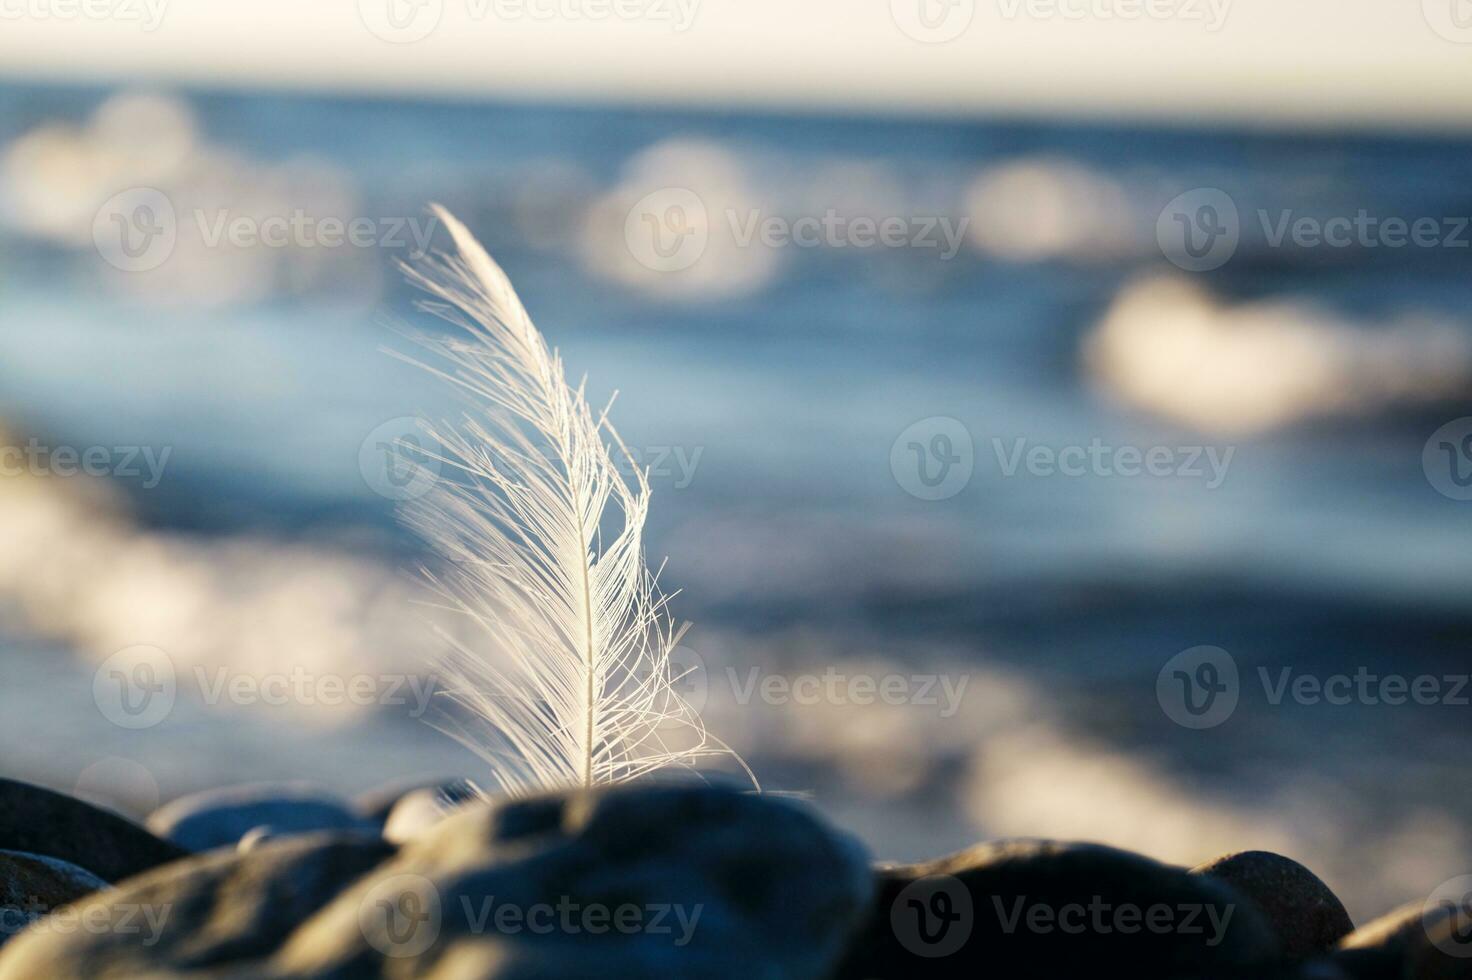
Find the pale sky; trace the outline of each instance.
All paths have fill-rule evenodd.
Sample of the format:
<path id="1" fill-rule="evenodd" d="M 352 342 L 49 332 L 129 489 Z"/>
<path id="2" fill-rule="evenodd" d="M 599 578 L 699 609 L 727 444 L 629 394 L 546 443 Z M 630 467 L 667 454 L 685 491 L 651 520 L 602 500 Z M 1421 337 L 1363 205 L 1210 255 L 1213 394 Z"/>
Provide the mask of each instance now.
<path id="1" fill-rule="evenodd" d="M 183 80 L 202 84 L 548 98 L 563 100 L 873 109 L 921 109 L 963 114 L 997 112 L 1216 119 L 1224 117 L 1291 126 L 1352 124 L 1472 129 L 1472 0 L 0 0 L 0 75 L 23 79 Z"/>

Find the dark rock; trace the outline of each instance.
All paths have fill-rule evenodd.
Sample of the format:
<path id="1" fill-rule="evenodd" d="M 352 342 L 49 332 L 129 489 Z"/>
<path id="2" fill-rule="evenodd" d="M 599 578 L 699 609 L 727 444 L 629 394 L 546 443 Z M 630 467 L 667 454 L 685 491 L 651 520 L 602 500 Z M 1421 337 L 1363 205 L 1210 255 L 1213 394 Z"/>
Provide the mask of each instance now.
<path id="1" fill-rule="evenodd" d="M 1362 927 L 1341 941 L 1332 960 L 1355 980 L 1377 980 L 1382 977 L 1400 979 L 1410 940 L 1422 931 L 1422 907 L 1420 903 L 1404 906 Z"/>
<path id="2" fill-rule="evenodd" d="M 358 831 L 371 829 L 370 824 L 337 798 L 311 785 L 289 783 L 285 784 L 253 784 L 202 791 L 173 801 L 152 814 L 147 821 L 149 830 L 193 852 L 238 845 L 242 838 L 257 827 L 270 826 L 277 836 L 333 830 Z"/>
<path id="3" fill-rule="evenodd" d="M 1469 925 L 1469 913 L 1448 907 L 1416 902 L 1404 906 L 1364 926 L 1343 940 L 1334 956 L 1334 962 L 1354 980 L 1472 980 L 1472 929 Z"/>
<path id="4" fill-rule="evenodd" d="M 1472 908 L 1464 904 L 1458 911 L 1450 911 L 1444 908 L 1438 912 L 1429 914 L 1423 910 L 1423 939 L 1411 945 L 1408 958 L 1408 976 L 1416 980 L 1472 980 Z"/>
<path id="5" fill-rule="evenodd" d="M 469 785 L 465 779 L 436 779 L 408 778 L 395 780 L 359 794 L 352 801 L 353 810 L 363 818 L 381 826 L 385 824 L 393 808 L 403 797 L 418 790 Z"/>
<path id="6" fill-rule="evenodd" d="M 0 778 L 0 849 L 49 856 L 86 869 L 107 882 L 114 883 L 184 856 L 188 853 L 120 816 L 74 798 L 21 782 Z"/>
<path id="7" fill-rule="evenodd" d="M 152 930 L 141 940 L 109 928 L 69 938 L 28 932 L 0 954 L 0 980 L 149 976 L 151 980 L 324 980 L 328 978 L 415 978 L 523 980 L 559 977 L 668 978 L 824 977 L 830 973 L 850 932 L 865 913 L 872 881 L 863 852 L 793 802 L 711 788 L 642 787 L 586 792 L 505 805 L 470 804 L 397 853 L 385 841 L 335 834 L 268 842 L 248 853 L 218 851 L 188 859 L 78 904 L 77 910 L 117 918 L 127 910 Z"/>
<path id="8" fill-rule="evenodd" d="M 120 887 L 82 899 L 65 912 L 88 923 L 86 930 L 29 930 L 0 951 L 0 980 L 64 980 L 74 978 L 265 976 L 264 972 L 233 973 L 236 967 L 270 955 L 298 925 L 353 881 L 394 853 L 393 848 L 374 835 L 324 835 L 295 837 L 264 845 L 247 854 L 221 850 L 194 856 L 127 881 Z"/>
<path id="9" fill-rule="evenodd" d="M 1287 980 L 1356 980 L 1347 972 L 1331 957 L 1320 957 L 1305 961 L 1298 965 L 1296 971 L 1286 974 Z"/>
<path id="10" fill-rule="evenodd" d="M 91 893 L 107 887 L 106 883 L 86 870 L 58 859 L 18 852 L 0 851 L 0 945 L 4 945 L 9 939 L 31 922 L 62 906 L 67 905 Z"/>
<path id="11" fill-rule="evenodd" d="M 241 838 L 236 849 L 243 853 L 253 851 L 266 843 L 290 835 L 281 835 L 269 826 L 261 826 L 253 829 Z"/>
<path id="12" fill-rule="evenodd" d="M 932 863 L 879 870 L 877 900 L 869 923 L 852 946 L 837 976 L 841 978 L 996 977 L 1021 980 L 1120 975 L 1142 980 L 1156 978 L 1279 977 L 1282 952 L 1257 907 L 1223 883 L 1131 853 L 1096 845 L 1022 841 L 985 844 Z"/>
<path id="13" fill-rule="evenodd" d="M 1224 856 L 1193 869 L 1193 874 L 1204 874 L 1225 882 L 1255 903 L 1273 929 L 1286 956 L 1298 960 L 1329 952 L 1345 937 L 1354 931 L 1354 926 L 1343 905 L 1326 884 L 1304 866 L 1288 858 L 1266 851 L 1248 851 Z"/>
<path id="14" fill-rule="evenodd" d="M 471 803 L 404 848 L 398 857 L 349 890 L 295 934 L 272 964 L 285 975 L 309 977 L 464 976 L 502 979 L 551 977 L 688 978 L 821 977 L 830 972 L 867 904 L 870 878 L 862 851 L 794 802 L 715 788 L 660 786 L 572 793 L 493 808 Z"/>
<path id="15" fill-rule="evenodd" d="M 383 825 L 384 838 L 395 843 L 402 843 L 421 835 L 442 821 L 462 804 L 480 799 L 479 794 L 466 781 L 416 789 L 406 794 L 396 802 Z"/>

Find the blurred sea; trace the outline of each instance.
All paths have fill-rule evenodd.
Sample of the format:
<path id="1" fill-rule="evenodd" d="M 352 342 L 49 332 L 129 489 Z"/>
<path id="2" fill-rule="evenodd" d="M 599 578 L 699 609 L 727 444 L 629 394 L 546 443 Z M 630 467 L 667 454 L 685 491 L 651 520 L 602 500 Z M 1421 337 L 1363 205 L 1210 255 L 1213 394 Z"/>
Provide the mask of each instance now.
<path id="1" fill-rule="evenodd" d="M 422 223 L 431 199 L 459 214 L 506 268 L 540 327 L 601 398 L 618 389 L 614 420 L 655 474 L 649 549 L 691 630 L 709 720 L 775 789 L 804 791 L 888 858 L 925 857 L 994 834 L 1104 839 L 1184 863 L 1251 846 L 1284 850 L 1320 869 L 1360 916 L 1429 890 L 1472 864 L 1471 707 L 1269 703 L 1256 672 L 1466 674 L 1472 667 L 1472 505 L 1437 493 L 1422 466 L 1426 440 L 1472 401 L 1472 229 L 1472 138 L 1341 136 L 1010 120 L 972 122 L 677 112 L 207 92 L 136 93 L 0 86 L 0 423 L 52 445 L 171 448 L 163 480 L 118 479 L 99 491 L 44 476 L 0 492 L 7 555 L 0 557 L 0 710 L 26 737 L 0 751 L 3 772 L 71 789 L 90 778 L 125 809 L 214 783 L 308 775 L 352 792 L 414 771 L 465 772 L 478 764 L 419 721 L 386 712 L 328 724 L 263 708 L 208 711 L 189 697 L 157 728 L 120 734 L 97 715 L 91 669 L 126 644 L 157 643 L 182 662 L 245 665 L 309 648 L 321 663 L 408 667 L 423 653 L 389 640 L 413 631 L 411 572 L 421 555 L 360 469 L 360 446 L 386 420 L 455 413 L 445 391 L 382 349 L 410 350 L 396 324 L 430 328 L 395 265 L 406 247 L 210 247 L 195 216 L 305 214 Z M 789 677 L 834 667 L 852 673 L 967 677 L 966 699 L 951 717 L 931 705 L 737 704 L 749 668 Z M 738 245 L 729 216 L 793 218 L 845 216 L 970 219 L 960 249 Z M 1205 477 L 1007 473 L 1018 439 L 1028 446 L 1201 447 L 1232 455 L 1218 487 Z M 1243 677 L 1240 707 L 1219 727 L 1195 732 L 1172 723 L 1157 701 L 1156 675 L 1175 653 L 1201 644 L 1229 650 Z M 179 214 L 178 244 L 159 268 L 127 273 L 104 263 L 92 235 L 101 203 L 136 186 L 163 190 Z M 632 205 L 671 187 L 693 191 L 706 207 L 710 245 L 685 273 L 647 269 L 625 237 Z M 958 419 L 973 444 L 971 480 L 946 500 L 920 500 L 890 451 L 904 430 L 934 416 Z M 1217 188 L 1236 206 L 1241 244 L 1220 269 L 1186 272 L 1161 250 L 1172 200 Z M 1359 214 L 1438 221 L 1435 247 L 1275 245 L 1264 225 Z"/>

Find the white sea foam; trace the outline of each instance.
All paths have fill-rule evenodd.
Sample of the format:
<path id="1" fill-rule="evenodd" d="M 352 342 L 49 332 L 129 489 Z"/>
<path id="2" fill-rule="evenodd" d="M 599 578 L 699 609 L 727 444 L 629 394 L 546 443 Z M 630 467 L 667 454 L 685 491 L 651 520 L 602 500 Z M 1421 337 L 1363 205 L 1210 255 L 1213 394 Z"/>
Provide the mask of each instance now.
<path id="1" fill-rule="evenodd" d="M 1352 322 L 1300 301 L 1280 300 L 1233 304 L 1218 299 L 1202 287 L 1180 279 L 1150 278 L 1126 286 L 1084 344 L 1085 366 L 1105 390 L 1130 405 L 1210 433 L 1250 434 L 1313 418 L 1368 415 L 1389 407 L 1472 395 L 1472 337 L 1451 323 L 1412 315 L 1382 325 Z"/>

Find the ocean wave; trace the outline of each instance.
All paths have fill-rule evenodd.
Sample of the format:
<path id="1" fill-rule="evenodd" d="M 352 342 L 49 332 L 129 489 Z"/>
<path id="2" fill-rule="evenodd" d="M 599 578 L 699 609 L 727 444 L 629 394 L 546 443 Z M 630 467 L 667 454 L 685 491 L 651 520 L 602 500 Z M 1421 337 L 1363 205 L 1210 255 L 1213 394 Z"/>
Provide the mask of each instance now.
<path id="1" fill-rule="evenodd" d="M 1353 322 L 1302 301 L 1281 299 L 1234 304 L 1219 299 L 1200 286 L 1177 278 L 1148 278 L 1125 286 L 1083 345 L 1084 363 L 1089 374 L 1107 392 L 1131 406 L 1207 432 L 1249 435 L 1312 419 L 1368 416 L 1391 407 L 1440 402 L 1472 395 L 1472 339 L 1462 325 L 1412 314 L 1384 323 Z"/>

